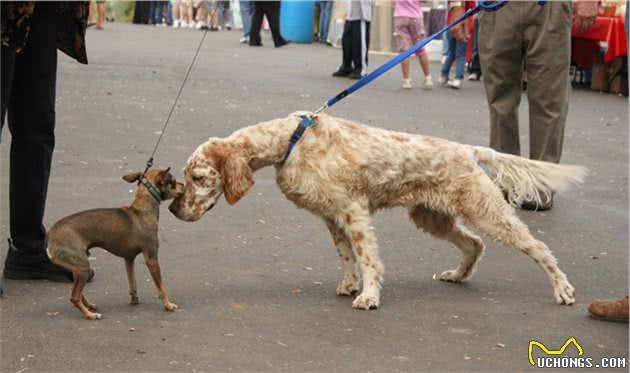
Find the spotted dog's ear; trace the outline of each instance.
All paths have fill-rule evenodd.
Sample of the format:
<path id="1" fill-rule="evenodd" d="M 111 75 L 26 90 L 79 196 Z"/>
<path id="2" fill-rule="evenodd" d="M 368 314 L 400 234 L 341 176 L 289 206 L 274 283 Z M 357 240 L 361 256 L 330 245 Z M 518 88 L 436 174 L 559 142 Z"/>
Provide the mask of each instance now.
<path id="1" fill-rule="evenodd" d="M 133 183 L 137 181 L 140 177 L 143 174 L 140 172 L 134 172 L 136 173 L 131 173 L 126 175 L 121 178 L 129 183 Z"/>
<path id="2" fill-rule="evenodd" d="M 238 202 L 250 190 L 254 183 L 252 171 L 248 164 L 247 160 L 243 157 L 228 157 L 224 162 L 221 169 L 221 173 L 223 181 L 223 191 L 228 204 L 232 205 Z"/>

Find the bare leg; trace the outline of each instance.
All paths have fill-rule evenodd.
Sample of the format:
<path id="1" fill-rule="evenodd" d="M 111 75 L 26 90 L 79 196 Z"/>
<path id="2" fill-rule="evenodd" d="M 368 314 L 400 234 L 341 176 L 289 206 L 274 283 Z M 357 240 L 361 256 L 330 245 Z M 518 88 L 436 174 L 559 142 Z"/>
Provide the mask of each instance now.
<path id="1" fill-rule="evenodd" d="M 174 0 L 172 4 L 172 11 L 173 21 L 173 25 L 177 25 L 181 20 L 180 11 L 179 12 L 180 2 L 182 0 Z"/>
<path id="2" fill-rule="evenodd" d="M 96 23 L 93 8 L 93 3 L 94 2 L 90 1 L 88 11 L 88 24 L 92 25 Z"/>
<path id="3" fill-rule="evenodd" d="M 409 78 L 409 64 L 410 66 L 409 59 L 407 58 L 401 62 L 402 75 L 404 80 L 410 79 Z"/>
<path id="4" fill-rule="evenodd" d="M 166 310 L 169 311 L 175 311 L 178 307 L 176 304 L 169 302 L 163 284 L 160 268 L 157 257 L 147 257 L 145 254 L 145 262 L 149 270 L 157 288 L 159 293 L 159 296 L 163 303 Z"/>
<path id="5" fill-rule="evenodd" d="M 105 3 L 103 2 L 99 2 L 97 3 L 98 19 L 98 23 L 97 28 L 99 29 L 103 29 L 103 24 L 105 16 Z"/>
<path id="6" fill-rule="evenodd" d="M 356 272 L 356 263 L 355 256 L 351 249 L 350 244 L 344 232 L 337 226 L 333 220 L 328 219 L 324 219 L 333 239 L 339 255 L 344 273 L 344 276 L 342 280 L 339 284 L 336 290 L 337 295 L 344 296 L 350 296 L 356 294 L 358 291 L 358 285 L 359 279 Z"/>
<path id="7" fill-rule="evenodd" d="M 129 286 L 130 304 L 135 305 L 139 304 L 139 300 L 137 296 L 137 286 L 135 276 L 134 265 L 135 257 L 130 259 L 125 259 L 125 263 L 126 271 L 128 279 Z"/>
<path id="8" fill-rule="evenodd" d="M 440 280 L 458 282 L 464 281 L 468 279 L 474 274 L 479 260 L 484 250 L 484 245 L 481 239 L 456 222 L 455 218 L 440 212 L 429 209 L 420 205 L 410 210 L 409 215 L 418 228 L 422 229 L 436 238 L 447 240 L 461 250 L 462 256 L 458 266 L 455 270 L 447 270 L 440 275 Z"/>
<path id="9" fill-rule="evenodd" d="M 418 57 L 421 67 L 425 77 L 430 75 L 429 62 L 427 54 L 425 54 L 423 55 Z"/>
<path id="10" fill-rule="evenodd" d="M 380 289 L 382 285 L 384 269 L 378 253 L 378 248 L 375 234 L 372 226 L 370 213 L 367 208 L 363 208 L 357 203 L 353 203 L 343 210 L 337 217 L 336 221 L 338 226 L 342 228 L 351 244 L 352 249 L 360 268 L 363 281 L 363 288 L 361 293 L 355 299 L 352 304 L 353 308 L 366 309 L 374 309 L 378 307 L 380 302 Z"/>

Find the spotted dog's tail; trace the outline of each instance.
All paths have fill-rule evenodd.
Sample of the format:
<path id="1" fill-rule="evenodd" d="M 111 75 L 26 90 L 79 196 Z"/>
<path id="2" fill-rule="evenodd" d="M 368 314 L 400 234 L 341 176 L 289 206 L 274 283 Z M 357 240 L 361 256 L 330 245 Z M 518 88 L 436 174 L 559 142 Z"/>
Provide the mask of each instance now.
<path id="1" fill-rule="evenodd" d="M 484 166 L 489 176 L 493 179 L 494 183 L 507 192 L 510 204 L 518 205 L 527 200 L 542 204 L 541 195 L 548 198 L 552 192 L 561 192 L 565 190 L 572 184 L 582 183 L 587 173 L 587 169 L 581 166 L 569 165 L 562 165 L 548 162 L 533 160 L 499 152 L 486 147 L 472 146 L 477 163 Z"/>

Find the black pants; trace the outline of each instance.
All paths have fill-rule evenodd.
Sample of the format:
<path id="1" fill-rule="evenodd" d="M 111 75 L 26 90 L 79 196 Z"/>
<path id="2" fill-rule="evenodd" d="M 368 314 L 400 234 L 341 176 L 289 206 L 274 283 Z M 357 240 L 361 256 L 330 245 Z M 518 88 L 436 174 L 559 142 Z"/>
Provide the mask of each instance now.
<path id="1" fill-rule="evenodd" d="M 16 247 L 25 253 L 36 255 L 44 253 L 46 243 L 46 234 L 43 219 L 54 144 L 56 79 L 57 61 L 57 18 L 55 14 L 55 3 L 36 3 L 26 48 L 19 55 L 3 45 L 1 49 L 2 62 L 1 67 L 2 119 L 0 126 L 4 124 L 5 113 L 8 113 L 8 123 L 12 138 L 10 150 L 10 233 Z"/>
<path id="2" fill-rule="evenodd" d="M 478 48 L 478 18 L 476 15 L 474 18 L 474 25 L 472 39 L 473 37 L 472 46 L 472 52 L 471 61 L 469 65 L 469 73 L 475 73 L 479 78 L 481 75 L 481 69 Z"/>
<path id="3" fill-rule="evenodd" d="M 342 38 L 343 60 L 342 69 L 351 72 L 358 72 L 365 75 L 367 71 L 370 28 L 370 22 L 359 20 L 354 20 L 352 21 L 345 21 L 344 30 Z"/>
<path id="4" fill-rule="evenodd" d="M 254 13 L 251 20 L 250 39 L 250 45 L 254 45 L 261 44 L 260 30 L 263 19 L 263 16 L 266 16 L 270 27 L 274 43 L 275 46 L 279 46 L 285 43 L 285 42 L 280 33 L 279 17 L 280 17 L 280 1 L 254 1 Z"/>

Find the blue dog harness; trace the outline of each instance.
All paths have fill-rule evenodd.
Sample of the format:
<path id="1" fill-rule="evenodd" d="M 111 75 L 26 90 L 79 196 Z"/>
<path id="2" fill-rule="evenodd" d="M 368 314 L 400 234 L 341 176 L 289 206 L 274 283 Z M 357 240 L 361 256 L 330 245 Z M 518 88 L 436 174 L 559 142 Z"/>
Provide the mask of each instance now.
<path id="1" fill-rule="evenodd" d="M 289 156 L 293 148 L 302 136 L 306 129 L 315 125 L 317 117 L 314 116 L 300 115 L 301 120 L 297 127 L 293 133 L 289 141 L 288 149 L 282 162 L 285 162 Z"/>

